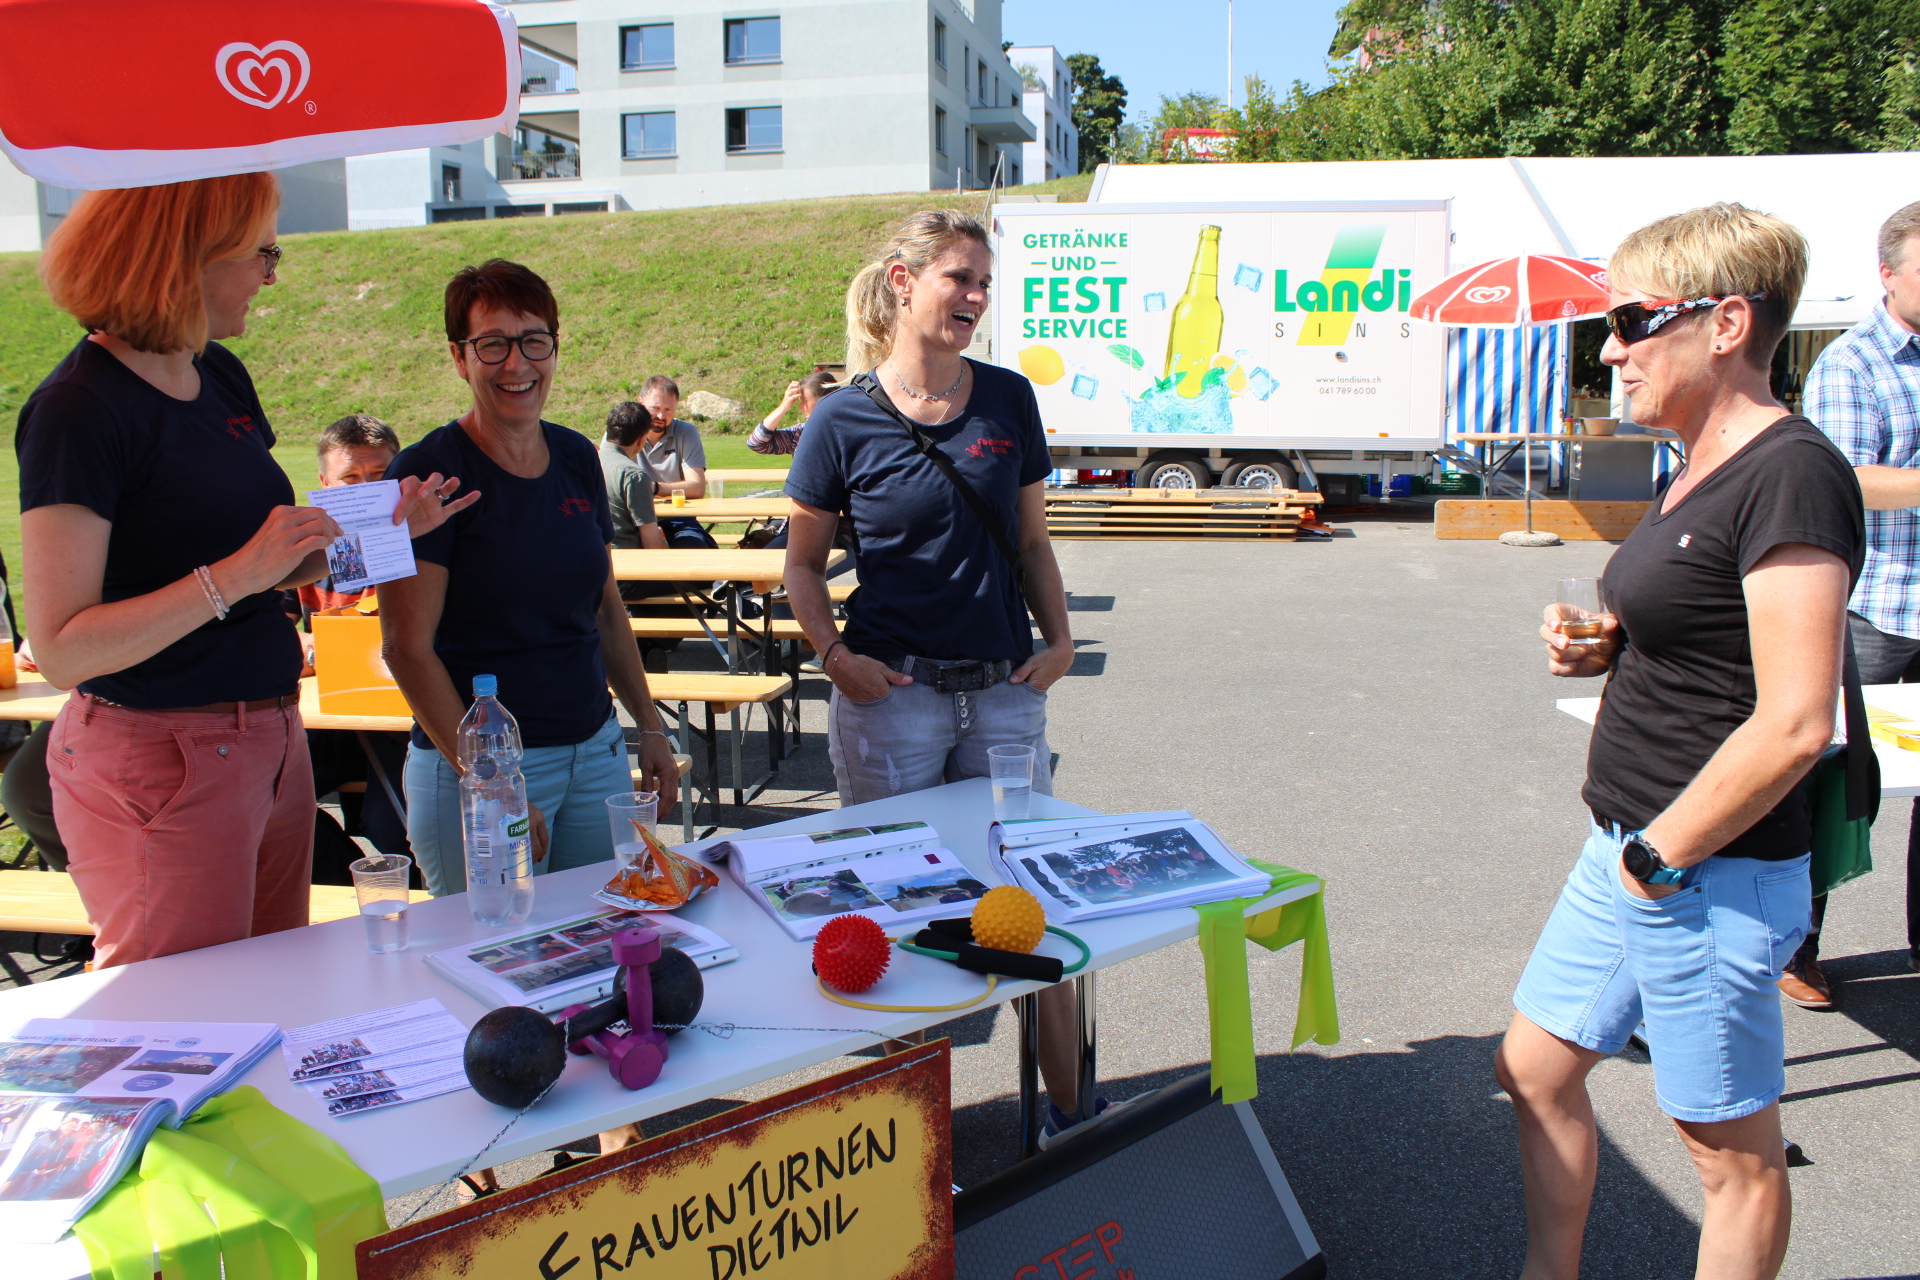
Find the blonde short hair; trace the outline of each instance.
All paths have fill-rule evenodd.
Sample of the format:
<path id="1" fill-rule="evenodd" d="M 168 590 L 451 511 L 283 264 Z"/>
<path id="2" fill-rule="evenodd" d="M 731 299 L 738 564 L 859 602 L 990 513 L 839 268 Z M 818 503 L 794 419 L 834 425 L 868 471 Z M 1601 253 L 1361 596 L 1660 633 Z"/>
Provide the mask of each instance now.
<path id="1" fill-rule="evenodd" d="M 1613 253 L 1608 272 L 1616 283 L 1627 283 L 1660 297 L 1675 299 L 1765 294 L 1754 303 L 1754 334 L 1744 353 L 1755 367 L 1767 368 L 1790 323 L 1806 278 L 1808 247 L 1804 235 L 1785 220 L 1733 203 L 1718 203 L 1658 220 L 1630 234 Z"/>
<path id="2" fill-rule="evenodd" d="M 75 317 L 86 331 L 112 334 L 139 351 L 163 353 L 206 347 L 207 322 L 201 288 L 201 271 L 216 260 L 251 256 L 272 232 L 281 199 L 277 182 L 271 173 L 257 172 L 166 185 L 85 192 L 50 237 L 41 259 L 40 273 L 54 304 Z"/>

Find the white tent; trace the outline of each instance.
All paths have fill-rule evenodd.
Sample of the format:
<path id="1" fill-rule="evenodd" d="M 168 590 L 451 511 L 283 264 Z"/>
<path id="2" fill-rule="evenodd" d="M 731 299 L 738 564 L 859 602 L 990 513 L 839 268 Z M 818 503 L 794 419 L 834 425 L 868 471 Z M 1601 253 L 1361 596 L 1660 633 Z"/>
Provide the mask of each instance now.
<path id="1" fill-rule="evenodd" d="M 1604 261 L 1625 235 L 1658 217 L 1725 199 L 1783 217 L 1804 231 L 1811 245 L 1809 276 L 1793 325 L 1802 329 L 1850 327 L 1868 314 L 1881 297 L 1875 246 L 1879 224 L 1895 210 L 1920 198 L 1920 152 L 1825 155 L 1677 158 L 1519 158 L 1251 164 L 1107 165 L 1096 178 L 1090 200 L 1101 203 L 1446 199 L 1452 200 L 1452 270 L 1520 252 L 1553 253 Z"/>

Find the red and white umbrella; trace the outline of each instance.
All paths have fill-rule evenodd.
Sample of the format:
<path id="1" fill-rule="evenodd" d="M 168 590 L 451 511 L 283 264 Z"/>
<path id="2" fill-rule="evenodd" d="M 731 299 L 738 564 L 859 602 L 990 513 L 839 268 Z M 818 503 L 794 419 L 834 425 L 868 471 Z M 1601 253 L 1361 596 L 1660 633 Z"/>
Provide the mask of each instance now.
<path id="1" fill-rule="evenodd" d="M 521 73 L 516 21 L 503 7 L 480 0 L 0 0 L 0 147 L 20 170 L 55 187 L 94 189 L 152 185 L 276 168 L 353 155 L 469 142 L 512 127 L 517 119 Z"/>
<path id="2" fill-rule="evenodd" d="M 1565 322 L 1604 315 L 1610 297 L 1605 266 L 1554 255 L 1521 255 L 1489 262 L 1458 272 L 1414 298 L 1409 309 L 1414 318 L 1443 325 L 1486 327 L 1518 327 Z"/>

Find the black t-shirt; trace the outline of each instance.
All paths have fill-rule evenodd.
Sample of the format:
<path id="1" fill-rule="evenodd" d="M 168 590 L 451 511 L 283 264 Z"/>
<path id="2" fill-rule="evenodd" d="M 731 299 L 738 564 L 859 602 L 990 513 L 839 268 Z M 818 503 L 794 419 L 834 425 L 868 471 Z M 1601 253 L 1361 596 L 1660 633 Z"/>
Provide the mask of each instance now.
<path id="1" fill-rule="evenodd" d="M 403 451 L 387 469 L 387 478 L 424 477 L 435 472 L 462 480 L 462 493 L 478 489 L 482 498 L 412 544 L 416 558 L 448 569 L 447 595 L 433 645 L 464 704 L 471 706 L 473 675 L 497 675 L 499 700 L 517 720 L 525 747 L 577 746 L 603 728 L 612 709 L 596 616 L 609 572 L 608 549 L 614 534 L 596 448 L 581 435 L 560 425 L 542 423 L 551 462 L 543 476 L 531 479 L 516 476 L 494 463 L 458 423 L 449 423 Z M 413 741 L 425 751 L 433 747 L 416 724 Z"/>
<path id="2" fill-rule="evenodd" d="M 30 396 L 20 414 L 16 439 L 23 512 L 50 505 L 81 504 L 112 523 L 101 598 L 108 603 L 152 593 L 234 553 L 255 534 L 275 507 L 294 504 L 292 485 L 269 451 L 275 440 L 246 369 L 236 356 L 211 342 L 196 360 L 202 391 L 194 402 L 176 400 L 146 382 L 97 343 L 83 339 Z M 212 619 L 155 655 L 122 671 L 82 682 L 80 690 L 127 707 L 161 709 L 282 696 L 296 691 L 302 664 L 300 643 L 274 589 L 230 601 L 226 619 Z"/>
<path id="3" fill-rule="evenodd" d="M 952 483 L 915 446 L 906 429 L 855 387 L 824 398 L 809 418 L 786 484 L 787 495 L 804 504 L 832 512 L 850 512 L 858 547 L 856 559 L 861 588 L 847 601 L 846 644 L 852 651 L 884 660 L 907 655 L 944 660 L 1026 660 L 1033 652 L 1032 634 L 1012 566 Z M 1032 386 L 1024 376 L 970 360 L 975 380 L 968 404 L 954 422 L 925 429 L 1018 543 L 1018 490 L 1046 478 L 1052 467 Z"/>
<path id="4" fill-rule="evenodd" d="M 1834 445 L 1804 417 L 1790 416 L 1768 427 L 1664 514 L 1658 501 L 1608 562 L 1604 582 L 1611 611 L 1619 617 L 1626 641 L 1610 677 L 1591 740 L 1584 800 L 1596 814 L 1638 831 L 1668 807 L 1733 731 L 1753 715 L 1757 697 L 1742 579 L 1769 550 L 1784 544 L 1805 544 L 1837 554 L 1857 580 L 1866 553 L 1862 496 L 1852 468 Z M 1811 833 L 1810 809 L 1798 786 L 1768 814 L 1718 852 L 1723 855 L 1782 861 L 1809 852 Z"/>

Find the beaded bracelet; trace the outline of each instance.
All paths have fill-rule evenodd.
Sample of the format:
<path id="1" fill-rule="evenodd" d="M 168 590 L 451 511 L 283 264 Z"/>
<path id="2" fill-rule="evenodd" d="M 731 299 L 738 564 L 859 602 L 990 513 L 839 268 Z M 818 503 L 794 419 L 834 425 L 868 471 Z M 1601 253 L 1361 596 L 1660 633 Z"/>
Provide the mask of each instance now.
<path id="1" fill-rule="evenodd" d="M 195 575 L 209 603 L 215 611 L 216 620 L 223 620 L 228 616 L 229 610 L 213 579 L 210 569 L 205 566 L 195 568 Z"/>

